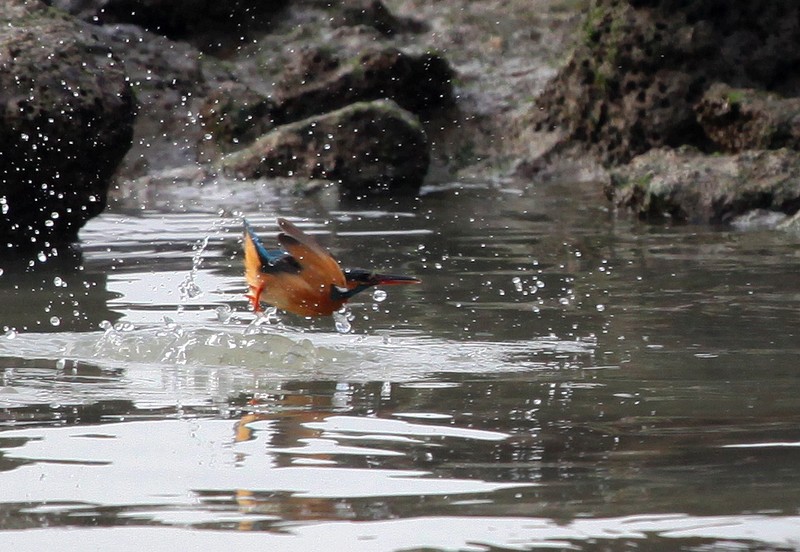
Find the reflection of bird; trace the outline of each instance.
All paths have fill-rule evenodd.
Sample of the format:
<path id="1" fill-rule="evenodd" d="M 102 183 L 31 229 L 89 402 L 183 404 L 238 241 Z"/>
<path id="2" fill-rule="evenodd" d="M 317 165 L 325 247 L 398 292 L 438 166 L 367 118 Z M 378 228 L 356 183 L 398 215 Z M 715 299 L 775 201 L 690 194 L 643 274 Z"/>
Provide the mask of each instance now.
<path id="1" fill-rule="evenodd" d="M 343 271 L 334 257 L 311 236 L 305 233 L 287 220 L 279 218 L 278 224 L 282 232 L 277 237 L 282 250 L 267 250 L 246 220 L 245 224 L 244 245 L 245 257 L 245 274 L 249 289 L 248 297 L 256 312 L 261 311 L 261 301 L 290 312 L 304 316 L 327 316 L 341 308 L 352 296 L 372 286 L 381 285 L 421 283 L 417 278 L 404 276 L 380 274 L 361 269 L 347 269 Z"/>

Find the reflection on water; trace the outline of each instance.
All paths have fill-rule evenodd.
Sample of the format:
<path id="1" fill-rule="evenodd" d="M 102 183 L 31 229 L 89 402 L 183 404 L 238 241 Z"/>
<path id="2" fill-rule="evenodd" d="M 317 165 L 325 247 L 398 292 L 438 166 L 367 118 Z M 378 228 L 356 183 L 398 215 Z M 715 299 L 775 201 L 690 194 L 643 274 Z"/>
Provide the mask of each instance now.
<path id="1" fill-rule="evenodd" d="M 77 547 L 162 550 L 191 546 L 256 546 L 260 548 L 361 550 L 554 548 L 590 550 L 657 549 L 795 549 L 800 547 L 800 471 L 800 405 L 795 386 L 800 316 L 800 239 L 781 234 L 640 226 L 604 211 L 593 187 L 555 183 L 537 190 L 442 186 L 418 199 L 362 205 L 330 196 L 300 199 L 272 194 L 258 185 L 221 190 L 165 190 L 155 198 L 125 200 L 83 229 L 80 249 L 44 260 L 0 261 L 0 292 L 5 306 L 0 323 L 0 541 L 19 551 Z M 305 230 L 318 235 L 347 266 L 371 266 L 419 276 L 424 284 L 356 298 L 351 333 L 339 334 L 330 319 L 312 321 L 284 314 L 277 320 L 256 320 L 245 304 L 239 239 L 241 206 L 268 239 L 276 216 L 297 216 Z"/>

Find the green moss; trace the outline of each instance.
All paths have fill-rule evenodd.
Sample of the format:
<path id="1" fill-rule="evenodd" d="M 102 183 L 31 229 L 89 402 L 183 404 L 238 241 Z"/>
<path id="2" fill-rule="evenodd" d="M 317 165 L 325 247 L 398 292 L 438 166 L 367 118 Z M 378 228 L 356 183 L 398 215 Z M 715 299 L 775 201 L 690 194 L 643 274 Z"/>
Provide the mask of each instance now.
<path id="1" fill-rule="evenodd" d="M 588 9 L 586 17 L 581 28 L 584 41 L 585 44 L 590 47 L 598 43 L 602 35 L 602 31 L 600 28 L 600 24 L 606 14 L 606 9 L 603 7 L 595 4 Z"/>
<path id="2" fill-rule="evenodd" d="M 649 190 L 650 185 L 654 178 L 654 174 L 650 172 L 636 176 L 633 176 L 626 171 L 615 171 L 610 174 L 612 187 L 619 190 L 628 189 L 637 189 L 646 192 Z"/>
<path id="3" fill-rule="evenodd" d="M 745 99 L 745 95 L 743 91 L 734 89 L 727 92 L 725 96 L 725 100 L 730 104 L 734 104 L 734 105 L 743 103 Z"/>
<path id="4" fill-rule="evenodd" d="M 607 86 L 609 76 L 599 68 L 594 73 L 593 83 L 595 87 L 605 90 Z"/>
<path id="5" fill-rule="evenodd" d="M 552 3 L 548 9 L 552 13 L 564 13 L 573 14 L 587 7 L 589 3 L 587 0 L 563 0 Z"/>
<path id="6" fill-rule="evenodd" d="M 624 11 L 595 3 L 588 11 L 582 27 L 584 46 L 589 50 L 586 54 L 589 58 L 593 71 L 592 78 L 594 86 L 605 92 L 618 69 L 621 45 L 626 38 L 626 23 Z"/>
<path id="7" fill-rule="evenodd" d="M 56 21 L 64 22 L 74 24 L 74 20 L 68 13 L 53 7 L 42 4 L 32 4 L 22 16 L 15 17 L 6 13 L 0 13 L 0 25 L 4 26 L 23 27 L 36 27 Z"/>
<path id="8" fill-rule="evenodd" d="M 649 172 L 640 176 L 633 180 L 632 184 L 633 186 L 646 191 L 649 187 L 654 177 L 653 173 Z"/>

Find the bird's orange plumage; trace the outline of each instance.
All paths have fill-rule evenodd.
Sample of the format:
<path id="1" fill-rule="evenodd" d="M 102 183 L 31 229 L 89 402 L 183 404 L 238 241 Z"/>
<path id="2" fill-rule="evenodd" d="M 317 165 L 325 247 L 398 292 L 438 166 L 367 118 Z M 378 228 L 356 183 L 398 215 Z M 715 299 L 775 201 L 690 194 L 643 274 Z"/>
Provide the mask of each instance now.
<path id="1" fill-rule="evenodd" d="M 312 237 L 304 233 L 292 223 L 284 219 L 278 219 L 279 226 L 283 232 L 278 237 L 279 244 L 298 262 L 299 270 L 295 272 L 263 271 L 263 264 L 251 235 L 246 232 L 244 237 L 245 273 L 250 292 L 248 296 L 256 312 L 261 310 L 260 302 L 263 301 L 280 309 L 304 316 L 323 316 L 332 314 L 343 306 L 345 300 L 335 300 L 331 294 L 331 286 L 346 287 L 345 275 L 334 257 Z"/>
<path id="2" fill-rule="evenodd" d="M 282 251 L 267 251 L 245 221 L 244 248 L 245 275 L 249 288 L 248 296 L 255 311 L 261 311 L 261 300 L 280 309 L 304 316 L 327 316 L 338 310 L 355 294 L 376 285 L 409 284 L 420 282 L 414 277 L 381 274 L 361 269 L 348 269 L 346 274 L 333 256 L 312 237 L 287 220 L 279 218 L 278 223 L 281 232 L 277 235 Z"/>

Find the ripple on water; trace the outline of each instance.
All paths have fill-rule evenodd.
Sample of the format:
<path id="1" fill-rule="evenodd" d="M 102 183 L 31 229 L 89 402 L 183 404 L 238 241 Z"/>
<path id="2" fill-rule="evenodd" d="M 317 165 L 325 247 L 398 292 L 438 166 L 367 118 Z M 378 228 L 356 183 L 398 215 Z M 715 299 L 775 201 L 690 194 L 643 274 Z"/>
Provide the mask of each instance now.
<path id="1" fill-rule="evenodd" d="M 150 370 L 173 366 L 192 366 L 222 369 L 240 368 L 262 376 L 295 378 L 308 376 L 355 381 L 381 380 L 408 381 L 423 379 L 438 373 L 517 371 L 564 366 L 591 356 L 595 347 L 594 338 L 563 341 L 554 336 L 515 342 L 455 341 L 419 335 L 361 335 L 319 332 L 304 332 L 269 323 L 260 326 L 227 324 L 214 327 L 188 327 L 170 321 L 159 327 L 136 328 L 129 324 L 106 325 L 103 332 L 81 333 L 51 333 L 43 340 L 41 334 L 29 333 L 16 334 L 14 340 L 0 338 L 0 355 L 61 359 L 89 362 L 108 368 L 129 368 L 148 366 Z"/>

